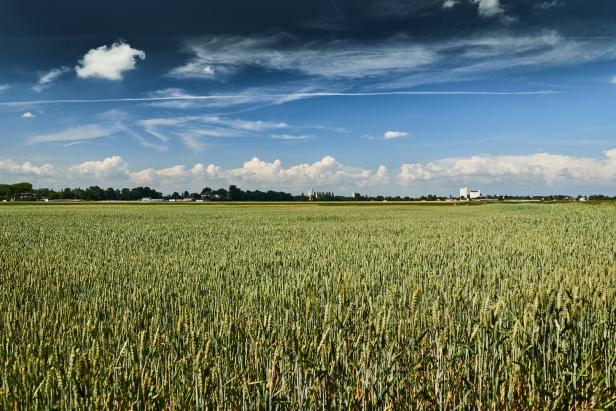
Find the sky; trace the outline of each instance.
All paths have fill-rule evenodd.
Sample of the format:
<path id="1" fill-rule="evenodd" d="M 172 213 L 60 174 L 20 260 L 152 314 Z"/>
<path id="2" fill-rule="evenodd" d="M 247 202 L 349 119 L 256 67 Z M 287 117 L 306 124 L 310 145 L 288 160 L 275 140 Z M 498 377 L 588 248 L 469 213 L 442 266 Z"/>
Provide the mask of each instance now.
<path id="1" fill-rule="evenodd" d="M 30 181 L 37 187 L 123 187 L 150 186 L 165 193 L 234 184 L 244 189 L 271 189 L 299 193 L 309 190 L 411 196 L 424 194 L 455 195 L 464 185 L 491 194 L 616 194 L 616 2 L 609 0 L 306 0 L 219 1 L 111 0 L 90 3 L 82 0 L 3 0 L 0 4 L 0 183 Z"/>

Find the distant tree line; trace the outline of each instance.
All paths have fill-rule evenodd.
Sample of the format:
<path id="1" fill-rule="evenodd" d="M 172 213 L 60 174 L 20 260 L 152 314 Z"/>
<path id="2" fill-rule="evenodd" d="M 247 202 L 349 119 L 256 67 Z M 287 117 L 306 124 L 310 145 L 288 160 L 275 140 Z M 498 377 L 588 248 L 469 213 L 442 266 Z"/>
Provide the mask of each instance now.
<path id="1" fill-rule="evenodd" d="M 0 200 L 15 201 L 39 200 L 45 198 L 51 199 L 66 200 L 101 201 L 131 201 L 140 200 L 145 197 L 156 198 L 163 198 L 162 193 L 148 187 L 143 187 L 116 189 L 110 188 L 104 189 L 98 186 L 91 186 L 85 189 L 79 188 L 66 188 L 57 191 L 52 189 L 44 188 L 34 189 L 31 183 L 19 183 L 15 184 L 0 184 Z"/>
<path id="2" fill-rule="evenodd" d="M 450 196 L 424 195 L 419 197 L 383 196 L 369 196 L 356 193 L 352 196 L 343 196 L 330 192 L 316 192 L 311 199 L 306 194 L 294 195 L 285 192 L 250 190 L 244 191 L 233 184 L 227 189 L 221 188 L 214 190 L 207 186 L 200 192 L 175 192 L 165 196 L 161 193 L 149 187 L 142 187 L 115 189 L 110 187 L 105 189 L 98 186 L 91 186 L 87 188 L 66 188 L 59 190 L 44 188 L 35 189 L 30 182 L 12 184 L 0 184 L 0 201 L 35 201 L 44 199 L 57 200 L 106 201 L 138 201 L 144 198 L 168 200 L 180 200 L 184 199 L 210 201 L 257 201 L 261 202 L 304 201 L 314 200 L 319 201 L 443 201 L 454 198 Z M 533 196 L 529 195 L 487 195 L 484 199 L 496 201 L 519 200 L 561 201 L 571 200 L 575 197 L 564 195 Z M 587 199 L 596 201 L 607 200 L 616 200 L 616 198 L 604 195 L 592 195 Z"/>

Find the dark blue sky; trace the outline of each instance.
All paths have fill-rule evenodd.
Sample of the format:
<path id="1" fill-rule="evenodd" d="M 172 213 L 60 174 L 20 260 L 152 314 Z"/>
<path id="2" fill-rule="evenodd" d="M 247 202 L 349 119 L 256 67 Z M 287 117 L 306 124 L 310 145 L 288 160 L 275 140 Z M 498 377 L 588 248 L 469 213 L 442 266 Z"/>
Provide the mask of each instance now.
<path id="1" fill-rule="evenodd" d="M 165 191 L 237 184 L 246 188 L 277 188 L 301 193 L 311 187 L 343 193 L 353 191 L 410 195 L 426 193 L 453 194 L 464 184 L 494 193 L 616 193 L 616 128 L 613 111 L 616 88 L 616 3 L 610 1 L 532 0 L 310 1 L 110 1 L 103 2 L 3 0 L 0 11 L 0 181 L 32 181 L 38 186 L 112 185 L 117 186 L 151 185 Z"/>

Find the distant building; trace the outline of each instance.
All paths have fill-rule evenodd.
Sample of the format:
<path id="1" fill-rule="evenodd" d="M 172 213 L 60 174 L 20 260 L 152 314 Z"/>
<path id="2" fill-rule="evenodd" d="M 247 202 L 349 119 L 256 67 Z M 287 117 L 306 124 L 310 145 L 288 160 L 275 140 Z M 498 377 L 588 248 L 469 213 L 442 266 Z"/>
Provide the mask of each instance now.
<path id="1" fill-rule="evenodd" d="M 358 199 L 361 198 L 361 194 L 356 192 L 353 192 L 352 194 L 352 198 L 354 199 Z"/>
<path id="2" fill-rule="evenodd" d="M 460 196 L 459 194 L 460 199 L 466 200 L 470 199 L 470 196 L 469 189 L 466 187 L 462 188 L 460 188 Z"/>
<path id="3" fill-rule="evenodd" d="M 482 197 L 481 191 L 479 190 L 469 190 L 468 186 L 463 188 L 460 188 L 460 198 L 461 200 L 465 200 L 478 199 Z"/>
<path id="4" fill-rule="evenodd" d="M 308 201 L 318 200 L 318 193 L 312 188 L 308 190 Z"/>
<path id="5" fill-rule="evenodd" d="M 221 198 L 221 196 L 212 192 L 208 192 L 205 194 L 201 194 L 201 200 L 205 201 L 209 201 L 220 200 Z"/>

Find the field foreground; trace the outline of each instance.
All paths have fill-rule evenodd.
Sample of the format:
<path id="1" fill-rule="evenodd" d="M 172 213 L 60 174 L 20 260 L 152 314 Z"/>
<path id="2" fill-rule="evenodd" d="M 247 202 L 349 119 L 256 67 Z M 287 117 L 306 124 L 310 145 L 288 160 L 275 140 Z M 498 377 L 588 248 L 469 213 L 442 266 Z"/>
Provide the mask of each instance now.
<path id="1" fill-rule="evenodd" d="M 51 408 L 122 408 L 295 409 L 299 408 L 408 409 L 607 408 L 616 404 L 616 207 L 609 205 L 555 204 L 551 205 L 490 205 L 481 207 L 209 205 L 68 205 L 0 206 L 0 409 Z"/>

